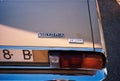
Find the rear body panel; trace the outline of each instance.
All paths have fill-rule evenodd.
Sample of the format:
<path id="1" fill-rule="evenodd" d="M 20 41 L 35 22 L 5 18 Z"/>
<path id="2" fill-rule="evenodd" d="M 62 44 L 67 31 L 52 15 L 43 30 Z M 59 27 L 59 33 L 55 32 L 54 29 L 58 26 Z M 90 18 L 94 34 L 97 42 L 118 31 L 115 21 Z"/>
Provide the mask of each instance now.
<path id="1" fill-rule="evenodd" d="M 0 45 L 7 46 L 38 46 L 57 47 L 76 47 L 93 48 L 92 36 L 91 31 L 90 20 L 89 16 L 87 0 L 63 0 L 41 0 L 37 1 L 9 1 L 1 2 L 1 6 L 0 8 L 1 12 L 0 15 L 1 19 L 0 26 L 0 34 L 2 35 L 0 39 Z M 42 38 L 38 37 L 38 33 L 55 34 L 59 33 L 64 34 L 64 37 L 58 38 Z M 69 43 L 69 39 L 83 39 L 85 43 L 81 44 L 73 44 Z"/>
<path id="2" fill-rule="evenodd" d="M 91 52 L 98 52 L 102 54 L 106 57 L 106 51 L 104 41 L 100 16 L 97 0 L 34 0 L 29 0 L 31 1 L 25 0 L 12 1 L 6 0 L 0 1 L 0 36 L 0 50 L 6 49 L 11 50 L 30 50 L 35 51 L 33 50 L 54 51 L 70 51 Z M 38 80 L 42 81 L 55 80 L 63 80 L 67 81 L 71 80 L 76 81 L 99 81 L 103 80 L 106 76 L 106 68 L 100 69 L 102 70 L 81 69 L 67 69 L 53 68 L 49 65 L 51 64 L 46 65 L 32 66 L 26 66 L 20 65 L 16 66 L 15 64 L 11 64 L 10 66 L 9 62 L 6 66 L 6 64 L 1 64 L 0 67 L 0 80 L 33 80 L 31 81 Z"/>

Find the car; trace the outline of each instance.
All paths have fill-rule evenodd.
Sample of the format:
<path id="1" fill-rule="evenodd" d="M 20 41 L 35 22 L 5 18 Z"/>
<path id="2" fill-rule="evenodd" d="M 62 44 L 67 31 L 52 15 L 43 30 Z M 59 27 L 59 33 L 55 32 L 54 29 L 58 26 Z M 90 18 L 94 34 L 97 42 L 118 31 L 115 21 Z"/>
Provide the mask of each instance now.
<path id="1" fill-rule="evenodd" d="M 45 81 L 101 81 L 105 79 L 107 75 L 106 65 L 107 61 L 107 56 L 104 38 L 102 27 L 101 18 L 99 10 L 99 6 L 97 0 L 11 0 L 1 0 L 0 3 L 0 59 L 0 81 L 5 80 L 14 80 Z"/>

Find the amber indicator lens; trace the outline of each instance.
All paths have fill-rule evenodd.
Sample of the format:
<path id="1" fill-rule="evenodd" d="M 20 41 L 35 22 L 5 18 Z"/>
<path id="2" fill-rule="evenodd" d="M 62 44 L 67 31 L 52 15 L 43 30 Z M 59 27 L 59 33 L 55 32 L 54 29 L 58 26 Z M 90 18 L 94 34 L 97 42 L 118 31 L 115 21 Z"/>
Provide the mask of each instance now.
<path id="1" fill-rule="evenodd" d="M 102 69 L 104 64 L 103 62 L 103 58 L 102 55 L 94 54 L 83 54 L 83 58 L 81 66 L 81 68 L 85 68 L 96 69 Z"/>

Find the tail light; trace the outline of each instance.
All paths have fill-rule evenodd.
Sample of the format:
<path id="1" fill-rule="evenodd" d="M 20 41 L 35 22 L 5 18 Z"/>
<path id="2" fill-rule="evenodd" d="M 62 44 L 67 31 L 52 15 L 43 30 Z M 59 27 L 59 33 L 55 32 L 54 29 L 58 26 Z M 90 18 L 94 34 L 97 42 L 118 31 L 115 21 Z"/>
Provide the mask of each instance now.
<path id="1" fill-rule="evenodd" d="M 56 52 L 51 52 L 50 55 L 52 58 L 50 58 L 51 61 L 49 62 L 53 62 L 50 64 L 54 67 L 55 66 L 56 68 L 56 66 L 60 68 L 69 68 L 74 69 L 78 68 L 77 69 L 81 68 L 86 69 L 100 69 L 104 68 L 105 64 L 105 58 L 104 54 L 97 52 L 98 53 L 94 52 L 87 52 L 73 51 L 54 51 Z"/>
<path id="2" fill-rule="evenodd" d="M 81 68 L 87 68 L 98 69 L 102 69 L 104 66 L 104 59 L 102 55 L 95 53 L 97 54 L 83 54 L 83 58 Z"/>

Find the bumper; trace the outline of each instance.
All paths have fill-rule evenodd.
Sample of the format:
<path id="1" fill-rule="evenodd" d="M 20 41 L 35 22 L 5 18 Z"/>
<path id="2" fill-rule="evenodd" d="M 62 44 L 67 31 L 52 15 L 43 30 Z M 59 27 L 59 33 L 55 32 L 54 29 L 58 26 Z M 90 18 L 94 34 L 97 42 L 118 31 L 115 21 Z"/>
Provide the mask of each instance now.
<path id="1" fill-rule="evenodd" d="M 89 75 L 83 75 L 85 76 L 81 75 L 82 76 L 74 75 L 65 75 L 51 74 L 34 74 L 36 73 L 32 74 L 33 73 L 29 74 L 18 74 L 20 73 L 13 74 L 9 74 L 3 73 L 5 74 L 0 74 L 0 81 L 12 81 L 10 80 L 19 81 L 56 81 L 54 80 L 59 81 L 102 81 L 104 78 L 105 80 L 105 78 L 107 74 L 106 69 L 102 69 L 104 70 L 100 70 L 96 71 L 96 74 L 91 76 Z"/>

